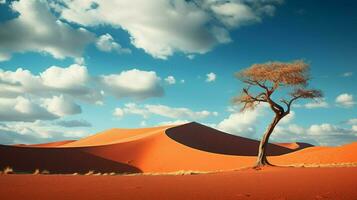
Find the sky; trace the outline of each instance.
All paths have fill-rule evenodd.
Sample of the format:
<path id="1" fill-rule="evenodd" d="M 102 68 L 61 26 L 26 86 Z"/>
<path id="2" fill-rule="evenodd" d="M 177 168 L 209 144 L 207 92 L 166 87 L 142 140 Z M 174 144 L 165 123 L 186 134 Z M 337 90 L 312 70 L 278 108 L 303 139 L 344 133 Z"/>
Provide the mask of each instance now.
<path id="1" fill-rule="evenodd" d="M 310 87 L 323 90 L 324 98 L 298 101 L 294 106 L 291 113 L 276 128 L 271 139 L 277 142 L 307 142 L 316 145 L 343 145 L 357 140 L 356 84 L 357 78 L 357 5 L 357 1 L 307 0 L 223 0 L 171 0 L 131 1 L 119 0 L 107 1 L 85 0 L 22 0 L 16 1 L 0 0 L 0 144 L 37 143 L 81 138 L 111 128 L 136 128 L 185 123 L 195 121 L 228 133 L 256 139 L 260 138 L 274 115 L 265 104 L 251 111 L 240 112 L 241 105 L 232 105 L 232 98 L 240 93 L 244 85 L 233 74 L 254 64 L 272 61 L 288 62 L 303 60 L 310 65 L 311 73 Z"/>

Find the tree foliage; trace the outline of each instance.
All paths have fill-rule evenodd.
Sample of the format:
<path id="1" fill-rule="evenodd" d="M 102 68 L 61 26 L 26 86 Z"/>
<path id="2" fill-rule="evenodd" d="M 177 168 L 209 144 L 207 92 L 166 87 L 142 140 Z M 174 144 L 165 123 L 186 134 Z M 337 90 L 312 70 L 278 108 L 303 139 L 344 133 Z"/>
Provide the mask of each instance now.
<path id="1" fill-rule="evenodd" d="M 278 62 L 269 62 L 261 64 L 254 64 L 248 68 L 237 73 L 235 76 L 247 85 L 243 88 L 241 95 L 233 99 L 234 103 L 241 103 L 244 105 L 242 109 L 243 111 L 247 109 L 254 109 L 259 103 L 264 102 L 268 103 L 273 111 L 279 116 L 282 117 L 290 113 L 292 103 L 298 99 L 302 98 L 306 99 L 321 98 L 323 95 L 320 90 L 306 88 L 310 79 L 309 72 L 309 65 L 303 61 L 299 60 L 290 63 Z M 288 97 L 283 97 L 277 100 L 273 100 L 272 94 L 282 87 L 289 88 L 290 92 Z M 262 91 L 255 95 L 251 90 L 252 87 L 257 87 Z"/>

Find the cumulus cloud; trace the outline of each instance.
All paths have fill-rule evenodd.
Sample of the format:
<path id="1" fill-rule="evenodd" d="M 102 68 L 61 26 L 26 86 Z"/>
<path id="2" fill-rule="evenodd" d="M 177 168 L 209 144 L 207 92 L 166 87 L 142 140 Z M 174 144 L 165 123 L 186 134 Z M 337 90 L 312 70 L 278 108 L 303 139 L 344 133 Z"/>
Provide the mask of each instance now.
<path id="1" fill-rule="evenodd" d="M 160 77 L 157 76 L 156 72 L 152 71 L 143 71 L 136 69 L 131 69 L 133 70 L 123 71 L 118 74 L 103 75 L 100 77 L 100 81 L 105 89 L 107 91 L 112 94 L 118 98 L 131 97 L 139 99 L 143 99 L 151 97 L 159 97 L 163 95 L 164 91 L 160 83 Z"/>
<path id="2" fill-rule="evenodd" d="M 0 61 L 2 61 L 10 59 L 12 53 L 30 51 L 51 54 L 53 57 L 61 59 L 68 57 L 76 58 L 81 57 L 83 51 L 86 45 L 87 45 L 95 40 L 95 35 L 82 28 L 74 29 L 68 24 L 59 20 L 52 14 L 46 1 L 28 0 L 21 0 L 19 1 L 13 1 L 10 7 L 14 12 L 19 13 L 19 16 L 13 19 L 0 23 Z"/>
<path id="3" fill-rule="evenodd" d="M 113 114 L 113 115 L 118 117 L 122 117 L 126 114 L 133 114 L 142 116 L 142 117 L 146 118 L 151 115 L 156 115 L 168 118 L 175 119 L 188 119 L 193 120 L 202 119 L 206 118 L 210 116 L 216 116 L 219 114 L 216 112 L 212 112 L 204 110 L 200 111 L 193 111 L 187 108 L 179 107 L 180 108 L 175 107 L 171 107 L 164 105 L 159 105 L 161 104 L 156 105 L 148 104 L 141 106 L 138 105 L 134 103 L 127 103 L 129 104 L 125 104 L 123 108 L 116 108 Z"/>
<path id="4" fill-rule="evenodd" d="M 137 99 L 143 99 L 162 96 L 164 91 L 161 85 L 161 78 L 153 71 L 145 71 L 134 69 L 115 74 L 92 76 L 88 73 L 87 67 L 76 64 L 64 68 L 56 66 L 52 66 L 38 74 L 33 74 L 31 71 L 20 68 L 14 71 L 4 71 L 0 69 L 0 94 L 2 97 L 3 107 L 0 121 L 32 121 L 40 119 L 54 119 L 60 117 L 81 113 L 81 108 L 76 102 L 80 101 L 89 103 L 103 105 L 103 97 L 112 95 L 118 98 L 127 97 Z M 21 112 L 7 113 L 16 104 L 24 104 L 25 101 L 33 107 L 32 113 L 19 116 Z M 28 99 L 22 97 L 23 93 L 32 99 Z"/>
<path id="5" fill-rule="evenodd" d="M 292 122 L 294 120 L 295 116 L 295 112 L 293 111 L 289 111 L 291 112 L 280 121 L 280 124 L 288 124 Z"/>
<path id="6" fill-rule="evenodd" d="M 115 108 L 114 113 L 113 111 L 113 116 L 120 118 L 123 117 L 125 113 L 124 113 L 123 109 L 119 108 Z"/>
<path id="7" fill-rule="evenodd" d="M 240 112 L 233 107 L 228 108 L 232 113 L 226 118 L 219 123 L 217 124 L 216 128 L 231 134 L 234 134 L 242 136 L 246 136 L 250 137 L 254 135 L 256 131 L 256 125 L 259 118 L 259 117 L 263 116 L 266 111 L 266 106 L 264 103 L 253 110 L 249 110 L 242 112 Z"/>
<path id="8" fill-rule="evenodd" d="M 62 95 L 58 96 L 54 96 L 51 98 L 44 99 L 44 104 L 48 111 L 62 117 L 68 115 L 72 115 L 81 113 L 82 111 L 80 106 L 76 104 L 71 100 L 67 98 L 66 98 Z"/>
<path id="9" fill-rule="evenodd" d="M 102 35 L 97 39 L 96 44 L 97 48 L 102 51 L 107 52 L 116 52 L 120 54 L 125 53 L 131 53 L 131 50 L 126 48 L 123 48 L 119 43 L 115 42 L 112 36 L 108 33 Z"/>
<path id="10" fill-rule="evenodd" d="M 168 76 L 168 77 L 164 79 L 167 83 L 171 85 L 176 83 L 176 81 L 175 77 L 171 76 Z"/>
<path id="11" fill-rule="evenodd" d="M 0 123 L 0 144 L 26 144 L 41 143 L 57 141 L 63 140 L 78 139 L 87 135 L 87 132 L 83 130 L 71 130 L 61 129 L 60 127 L 52 125 L 43 121 L 38 120 L 34 122 L 12 122 L 5 124 Z"/>
<path id="12" fill-rule="evenodd" d="M 314 124 L 307 128 L 295 124 L 291 124 L 285 127 L 281 126 L 276 127 L 272 135 L 272 139 L 276 141 L 283 142 L 303 141 L 318 145 L 339 145 L 353 141 L 357 140 L 357 130 L 352 127 L 351 129 L 339 127 L 332 124 L 324 123 L 322 124 Z"/>
<path id="13" fill-rule="evenodd" d="M 32 122 L 36 120 L 50 120 L 58 118 L 59 116 L 46 109 L 44 106 L 39 103 L 32 102 L 30 99 L 20 96 L 17 97 L 13 99 L 5 98 L 0 98 L 0 121 L 19 121 Z"/>
<path id="14" fill-rule="evenodd" d="M 205 53 L 212 49 L 215 45 L 226 43 L 231 41 L 229 30 L 251 23 L 260 22 L 263 16 L 268 15 L 272 16 L 278 1 L 274 0 L 264 1 L 259 0 L 249 1 L 211 1 L 207 0 L 191 1 L 183 1 L 179 0 L 169 1 L 164 0 L 148 1 L 133 0 L 131 1 L 120 0 L 110 1 L 76 1 L 65 1 L 64 5 L 56 4 L 55 6 L 62 19 L 86 26 L 110 25 L 115 28 L 119 27 L 126 31 L 130 34 L 131 43 L 136 47 L 142 49 L 149 54 L 156 58 L 165 59 L 170 56 L 175 52 L 182 52 L 188 55 Z"/>
<path id="15" fill-rule="evenodd" d="M 207 74 L 206 75 L 206 82 L 214 82 L 216 79 L 216 74 L 212 72 L 211 72 Z"/>
<path id="16" fill-rule="evenodd" d="M 57 125 L 63 127 L 67 127 L 71 128 L 76 127 L 91 127 L 92 125 L 88 121 L 84 120 L 60 120 L 55 123 L 55 125 Z"/>
<path id="17" fill-rule="evenodd" d="M 336 97 L 336 100 L 335 100 L 338 105 L 343 107 L 348 108 L 353 107 L 356 103 L 353 98 L 353 95 L 352 94 L 344 93 Z"/>
<path id="18" fill-rule="evenodd" d="M 31 71 L 19 68 L 15 71 L 4 71 L 0 69 L 0 95 L 4 97 L 15 97 L 24 93 L 39 96 L 52 96 L 52 94 L 66 94 L 75 98 L 81 99 L 81 100 L 93 103 L 100 102 L 103 96 L 101 92 L 91 87 L 90 78 L 86 67 L 74 63 L 66 68 L 62 68 L 57 66 L 51 66 L 38 75 L 34 75 Z"/>

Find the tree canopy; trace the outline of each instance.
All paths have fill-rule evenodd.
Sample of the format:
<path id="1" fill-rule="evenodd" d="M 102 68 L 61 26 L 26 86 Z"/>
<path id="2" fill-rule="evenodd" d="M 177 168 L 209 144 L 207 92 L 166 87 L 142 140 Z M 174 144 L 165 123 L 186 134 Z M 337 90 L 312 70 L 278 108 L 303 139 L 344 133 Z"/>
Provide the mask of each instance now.
<path id="1" fill-rule="evenodd" d="M 281 115 L 286 115 L 290 113 L 291 105 L 295 100 L 302 98 L 319 98 L 323 96 L 322 92 L 320 90 L 310 89 L 307 88 L 310 77 L 309 74 L 309 65 L 303 61 L 299 60 L 290 63 L 278 62 L 269 62 L 261 64 L 253 64 L 248 68 L 237 73 L 236 72 L 236 77 L 245 83 L 247 87 L 244 87 L 240 96 L 234 98 L 234 103 L 243 103 L 243 107 L 242 110 L 253 109 L 261 102 L 269 103 L 274 112 Z M 279 101 L 273 100 L 272 94 L 282 87 L 292 87 L 288 97 L 280 98 Z M 254 85 L 261 89 L 261 92 L 257 94 L 252 94 L 251 89 Z M 278 102 L 284 103 L 285 107 L 279 104 Z"/>

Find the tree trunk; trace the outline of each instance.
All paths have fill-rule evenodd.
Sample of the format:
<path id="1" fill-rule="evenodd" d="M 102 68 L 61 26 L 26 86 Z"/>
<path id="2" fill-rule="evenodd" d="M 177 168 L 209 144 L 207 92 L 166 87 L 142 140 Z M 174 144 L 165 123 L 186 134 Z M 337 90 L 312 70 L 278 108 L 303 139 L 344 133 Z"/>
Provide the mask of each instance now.
<path id="1" fill-rule="evenodd" d="M 260 142 L 258 155 L 257 160 L 255 167 L 256 168 L 267 165 L 272 165 L 267 161 L 266 151 L 268 144 L 269 138 L 278 122 L 280 121 L 282 117 L 278 115 L 276 115 L 274 119 L 267 129 L 261 141 Z"/>

